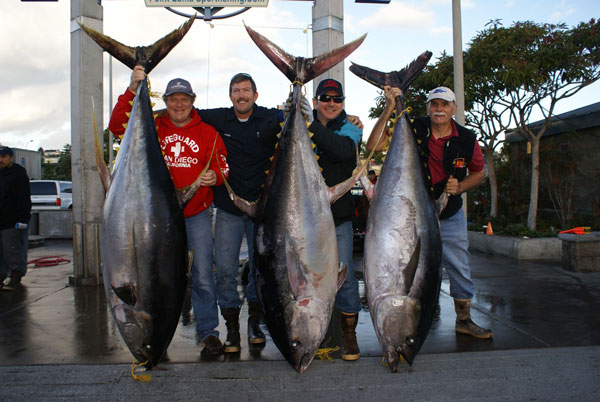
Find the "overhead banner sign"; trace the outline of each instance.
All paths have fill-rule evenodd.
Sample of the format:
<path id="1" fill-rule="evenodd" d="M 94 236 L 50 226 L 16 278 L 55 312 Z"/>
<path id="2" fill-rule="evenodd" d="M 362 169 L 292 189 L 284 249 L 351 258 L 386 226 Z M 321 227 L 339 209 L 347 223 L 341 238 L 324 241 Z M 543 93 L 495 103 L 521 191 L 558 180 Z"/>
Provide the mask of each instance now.
<path id="1" fill-rule="evenodd" d="M 145 0 L 146 6 L 149 7 L 268 7 L 268 0 Z"/>

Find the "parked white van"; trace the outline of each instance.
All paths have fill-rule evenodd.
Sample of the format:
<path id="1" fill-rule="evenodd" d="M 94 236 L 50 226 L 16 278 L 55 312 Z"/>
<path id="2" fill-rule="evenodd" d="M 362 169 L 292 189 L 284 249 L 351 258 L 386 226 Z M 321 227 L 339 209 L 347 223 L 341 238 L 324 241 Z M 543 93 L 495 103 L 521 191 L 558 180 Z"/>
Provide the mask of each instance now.
<path id="1" fill-rule="evenodd" d="M 72 209 L 72 181 L 44 180 L 31 180 L 30 185 L 32 208 L 33 210 L 48 209 Z"/>

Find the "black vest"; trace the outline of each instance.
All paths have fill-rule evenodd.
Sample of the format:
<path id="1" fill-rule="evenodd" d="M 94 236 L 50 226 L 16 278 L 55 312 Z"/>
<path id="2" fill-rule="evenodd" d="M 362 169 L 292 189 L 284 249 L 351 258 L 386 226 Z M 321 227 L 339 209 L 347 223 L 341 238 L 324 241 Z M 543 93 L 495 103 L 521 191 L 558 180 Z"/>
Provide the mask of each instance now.
<path id="1" fill-rule="evenodd" d="M 446 173 L 446 178 L 435 185 L 432 185 L 432 180 L 428 165 L 430 153 L 428 143 L 431 137 L 431 123 L 428 117 L 411 120 L 412 127 L 416 137 L 421 159 L 425 168 L 424 173 L 427 187 L 435 200 L 442 194 L 446 184 L 448 176 L 451 175 L 460 182 L 467 176 L 467 167 L 472 159 L 476 138 L 475 134 L 471 131 L 455 122 L 459 136 L 452 137 L 447 141 L 444 147 L 443 158 L 443 166 Z M 447 205 L 440 215 L 440 220 L 453 216 L 462 206 L 462 197 L 459 195 L 454 195 L 449 197 Z"/>

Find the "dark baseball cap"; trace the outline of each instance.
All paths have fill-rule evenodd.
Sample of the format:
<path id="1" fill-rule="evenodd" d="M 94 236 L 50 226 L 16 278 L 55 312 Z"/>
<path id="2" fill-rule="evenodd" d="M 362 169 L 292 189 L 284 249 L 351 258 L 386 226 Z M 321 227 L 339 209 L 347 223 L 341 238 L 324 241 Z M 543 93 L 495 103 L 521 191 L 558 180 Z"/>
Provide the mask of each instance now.
<path id="1" fill-rule="evenodd" d="M 168 83 L 167 87 L 163 96 L 169 96 L 175 93 L 183 93 L 195 98 L 196 94 L 193 91 L 190 83 L 186 80 L 179 78 L 177 78 L 172 80 Z"/>
<path id="2" fill-rule="evenodd" d="M 338 80 L 330 79 L 325 79 L 320 82 L 317 87 L 316 94 L 317 97 L 324 94 L 329 91 L 335 91 L 340 96 L 344 96 L 343 92 L 342 85 Z"/>
<path id="3" fill-rule="evenodd" d="M 6 146 L 0 146 L 0 155 L 5 155 L 14 156 L 14 152 L 13 151 L 10 147 Z"/>

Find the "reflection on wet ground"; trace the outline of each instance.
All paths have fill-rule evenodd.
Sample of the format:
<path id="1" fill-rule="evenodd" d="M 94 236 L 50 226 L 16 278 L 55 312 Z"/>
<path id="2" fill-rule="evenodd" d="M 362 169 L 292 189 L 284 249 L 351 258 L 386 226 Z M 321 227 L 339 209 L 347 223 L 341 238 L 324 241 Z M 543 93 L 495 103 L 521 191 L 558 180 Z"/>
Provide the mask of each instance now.
<path id="1" fill-rule="evenodd" d="M 420 354 L 567 346 L 600 345 L 600 273 L 575 273 L 562 270 L 558 264 L 520 262 L 498 257 L 477 254 L 472 256 L 472 267 L 477 293 L 473 300 L 472 316 L 475 322 L 494 331 L 494 340 L 477 340 L 454 333 L 454 311 L 447 280 L 443 281 L 438 314 Z M 107 309 L 103 287 L 68 287 L 68 278 L 72 273 L 72 264 L 56 266 L 30 269 L 20 289 L 12 292 L 0 291 L 0 365 L 45 364 L 78 364 L 127 363 L 132 361 L 132 357 L 124 345 Z M 247 304 L 243 306 L 240 319 L 242 340 L 242 349 L 239 354 L 219 356 L 211 360 L 200 354 L 201 345 L 196 344 L 194 317 L 188 297 L 179 324 L 165 359 L 172 362 L 259 360 L 281 360 L 282 356 L 269 338 L 265 347 L 250 347 L 246 341 Z M 381 351 L 375 335 L 367 307 L 364 302 L 357 331 L 362 356 L 381 356 Z M 48 241 L 44 246 L 30 250 L 30 259 L 53 255 L 60 255 L 72 260 L 72 244 L 67 241 Z M 334 344 L 341 339 L 340 320 L 335 314 L 327 339 Z M 355 269 L 360 272 L 362 264 L 360 253 L 355 258 Z M 221 322 L 218 329 L 224 341 L 226 330 Z M 364 288 L 361 281 L 361 293 L 364 297 Z M 339 358 L 339 351 L 331 356 Z"/>

